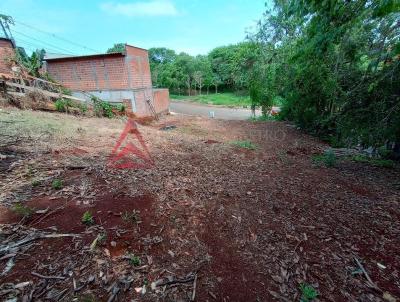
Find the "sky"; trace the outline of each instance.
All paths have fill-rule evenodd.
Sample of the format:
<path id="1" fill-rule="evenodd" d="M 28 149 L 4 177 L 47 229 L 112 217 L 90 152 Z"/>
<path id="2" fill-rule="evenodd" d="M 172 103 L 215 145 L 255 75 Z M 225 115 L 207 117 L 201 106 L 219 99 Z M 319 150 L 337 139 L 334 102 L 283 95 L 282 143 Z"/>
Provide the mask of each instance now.
<path id="1" fill-rule="evenodd" d="M 10 27 L 17 44 L 23 46 L 29 51 L 42 47 L 49 52 L 79 55 L 83 54 L 104 52 L 115 43 L 121 42 L 147 49 L 153 47 L 165 47 L 193 55 L 206 54 L 215 47 L 240 42 L 245 39 L 246 31 L 251 31 L 265 10 L 265 0 L 114 0 L 95 1 L 91 0 L 0 0 L 0 14 L 11 15 L 15 20 L 15 25 Z"/>

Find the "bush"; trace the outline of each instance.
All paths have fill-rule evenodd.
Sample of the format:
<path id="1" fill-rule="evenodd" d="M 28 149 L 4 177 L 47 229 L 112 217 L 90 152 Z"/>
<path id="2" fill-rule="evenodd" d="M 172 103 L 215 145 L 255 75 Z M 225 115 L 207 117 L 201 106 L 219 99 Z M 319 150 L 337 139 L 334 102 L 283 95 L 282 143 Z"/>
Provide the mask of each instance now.
<path id="1" fill-rule="evenodd" d="M 94 111 L 96 116 L 101 117 L 106 117 L 110 118 L 114 117 L 114 113 L 112 112 L 113 106 L 108 102 L 102 100 L 95 96 L 92 96 L 91 99 L 92 103 L 93 101 L 93 105 Z"/>
<path id="2" fill-rule="evenodd" d="M 126 109 L 125 105 L 123 104 L 116 104 L 118 105 L 114 105 L 114 108 L 118 111 L 122 113 L 124 113 Z"/>
<path id="3" fill-rule="evenodd" d="M 326 167 L 333 167 L 336 165 L 337 159 L 335 154 L 332 150 L 328 150 L 323 153 L 325 154 L 313 156 L 313 162 L 319 164 L 319 163 L 323 163 Z"/>
<path id="4" fill-rule="evenodd" d="M 67 112 L 69 107 L 72 107 L 72 102 L 69 100 L 61 98 L 62 99 L 58 99 L 55 103 L 56 110 L 60 112 Z"/>

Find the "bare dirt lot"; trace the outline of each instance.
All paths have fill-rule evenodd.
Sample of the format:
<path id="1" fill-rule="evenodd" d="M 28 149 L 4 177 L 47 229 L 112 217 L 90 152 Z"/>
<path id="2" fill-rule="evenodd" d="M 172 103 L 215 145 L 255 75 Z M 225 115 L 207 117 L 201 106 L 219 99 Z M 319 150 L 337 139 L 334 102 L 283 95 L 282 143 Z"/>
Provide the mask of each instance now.
<path id="1" fill-rule="evenodd" d="M 139 128 L 155 164 L 149 169 L 114 169 L 107 166 L 110 153 L 125 126 L 126 120 L 76 117 L 60 114 L 3 109 L 0 113 L 0 128 L 2 140 L 0 144 L 0 224 L 0 300 L 8 301 L 300 301 L 302 293 L 299 288 L 301 284 L 308 284 L 318 291 L 317 301 L 395 301 L 400 295 L 400 171 L 398 167 L 390 169 L 342 160 L 333 169 L 313 164 L 311 157 L 325 149 L 326 145 L 286 124 L 279 122 L 253 123 L 246 121 L 227 121 L 178 116 L 168 116 Z M 232 143 L 247 140 L 256 145 L 255 149 L 246 149 Z M 82 222 L 85 212 L 91 213 L 91 217 Z"/>

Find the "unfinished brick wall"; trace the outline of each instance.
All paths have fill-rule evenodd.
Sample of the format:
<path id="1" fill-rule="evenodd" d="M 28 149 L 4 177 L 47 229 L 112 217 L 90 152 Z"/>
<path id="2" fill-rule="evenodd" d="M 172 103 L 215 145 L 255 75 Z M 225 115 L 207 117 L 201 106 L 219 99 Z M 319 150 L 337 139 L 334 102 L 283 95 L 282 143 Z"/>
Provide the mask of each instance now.
<path id="1" fill-rule="evenodd" d="M 47 60 L 47 70 L 49 74 L 66 87 L 74 91 L 117 90 L 130 90 L 152 87 L 150 69 L 147 51 L 132 46 L 126 45 L 126 54 L 109 54 L 79 57 L 52 59 Z"/>
<path id="2" fill-rule="evenodd" d="M 13 43 L 9 40 L 4 38 L 0 38 L 0 73 L 7 74 L 11 74 L 11 68 L 12 64 L 11 64 L 10 60 L 14 55 L 14 50 L 12 44 Z"/>
<path id="3" fill-rule="evenodd" d="M 169 90 L 167 89 L 154 89 L 153 94 L 153 102 L 157 113 L 168 112 L 169 108 L 170 101 L 169 98 Z"/>
<path id="4" fill-rule="evenodd" d="M 124 53 L 117 53 L 98 55 L 75 57 L 52 59 L 47 59 L 47 70 L 52 77 L 77 94 L 81 91 L 87 91 L 105 100 L 127 104 L 127 112 L 131 112 L 138 117 L 146 117 L 154 115 L 146 101 L 150 100 L 154 107 L 157 113 L 166 112 L 169 106 L 169 95 L 168 90 L 156 90 L 153 92 L 148 54 L 147 50 L 127 45 Z M 85 97 L 82 95 L 75 95 L 79 97 Z"/>

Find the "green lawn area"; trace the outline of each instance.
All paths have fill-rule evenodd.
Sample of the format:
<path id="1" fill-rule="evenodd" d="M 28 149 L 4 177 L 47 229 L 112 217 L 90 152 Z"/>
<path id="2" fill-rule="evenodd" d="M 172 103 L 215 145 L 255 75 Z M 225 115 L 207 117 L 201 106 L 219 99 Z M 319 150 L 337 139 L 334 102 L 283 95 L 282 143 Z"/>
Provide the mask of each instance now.
<path id="1" fill-rule="evenodd" d="M 199 103 L 216 105 L 233 106 L 251 106 L 251 101 L 249 96 L 239 96 L 233 93 L 216 93 L 218 94 L 200 95 L 194 96 L 170 95 L 171 100 L 184 101 L 190 101 Z"/>

